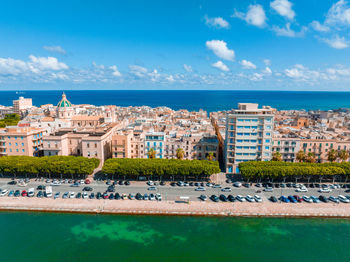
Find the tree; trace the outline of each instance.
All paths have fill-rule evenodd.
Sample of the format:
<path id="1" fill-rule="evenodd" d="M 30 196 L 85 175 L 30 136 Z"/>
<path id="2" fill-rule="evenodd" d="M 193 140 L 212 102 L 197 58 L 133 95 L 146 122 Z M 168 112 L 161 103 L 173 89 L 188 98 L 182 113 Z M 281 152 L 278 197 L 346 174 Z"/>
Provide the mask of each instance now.
<path id="1" fill-rule="evenodd" d="M 336 160 L 338 156 L 337 151 L 336 151 L 333 149 L 332 149 L 328 151 L 327 154 L 327 158 L 329 162 L 333 162 L 336 161 Z"/>
<path id="2" fill-rule="evenodd" d="M 306 156 L 306 159 L 305 157 L 306 162 L 311 163 L 315 163 L 316 161 L 316 157 L 314 153 L 313 152 L 309 152 Z"/>
<path id="3" fill-rule="evenodd" d="M 147 152 L 149 153 L 147 153 L 149 158 L 151 159 L 155 159 L 156 157 L 156 151 L 152 148 Z"/>
<path id="4" fill-rule="evenodd" d="M 300 150 L 296 155 L 296 160 L 299 162 L 305 162 L 306 158 L 306 155 L 304 151 Z"/>
<path id="5" fill-rule="evenodd" d="M 210 152 L 207 156 L 207 160 L 212 161 L 214 160 L 214 156 L 213 152 Z"/>
<path id="6" fill-rule="evenodd" d="M 182 159 L 184 158 L 185 153 L 183 149 L 181 148 L 177 148 L 176 153 L 176 158 L 181 160 Z"/>
<path id="7" fill-rule="evenodd" d="M 281 153 L 277 151 L 278 152 L 274 152 L 272 155 L 272 161 L 282 161 L 282 157 Z"/>
<path id="8" fill-rule="evenodd" d="M 340 159 L 341 160 L 344 162 L 349 158 L 349 154 L 348 151 L 344 150 L 342 150 L 338 152 L 338 156 Z"/>

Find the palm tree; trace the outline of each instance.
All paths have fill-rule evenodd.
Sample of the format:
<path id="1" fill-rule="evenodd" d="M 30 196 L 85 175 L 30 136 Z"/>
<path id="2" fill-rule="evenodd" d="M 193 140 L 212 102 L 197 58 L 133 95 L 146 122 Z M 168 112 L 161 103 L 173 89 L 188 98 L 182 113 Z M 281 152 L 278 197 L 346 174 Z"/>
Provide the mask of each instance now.
<path id="1" fill-rule="evenodd" d="M 306 162 L 311 163 L 315 163 L 316 161 L 316 157 L 314 153 L 313 152 L 309 152 L 306 157 L 306 159 L 305 157 Z"/>
<path id="2" fill-rule="evenodd" d="M 327 156 L 329 162 L 333 162 L 336 161 L 336 160 L 338 156 L 337 152 L 333 149 L 332 149 L 328 151 Z"/>
<path id="3" fill-rule="evenodd" d="M 282 161 L 282 154 L 281 153 L 277 151 L 278 152 L 274 152 L 272 155 L 272 161 Z"/>
<path id="4" fill-rule="evenodd" d="M 214 155 L 211 151 L 207 156 L 207 160 L 212 161 L 213 161 L 214 157 Z"/>
<path id="5" fill-rule="evenodd" d="M 181 148 L 177 148 L 176 153 L 176 158 L 181 160 L 182 159 L 184 158 L 184 154 L 185 154 L 184 150 Z"/>
<path id="6" fill-rule="evenodd" d="M 338 156 L 340 159 L 341 160 L 344 162 L 349 158 L 349 152 L 345 150 L 342 150 L 338 152 Z"/>
<path id="7" fill-rule="evenodd" d="M 304 151 L 300 150 L 296 155 L 296 160 L 299 162 L 304 162 L 306 159 L 306 155 Z"/>
<path id="8" fill-rule="evenodd" d="M 156 151 L 152 148 L 147 152 L 149 153 L 147 153 L 149 158 L 152 159 L 154 159 L 156 156 Z"/>

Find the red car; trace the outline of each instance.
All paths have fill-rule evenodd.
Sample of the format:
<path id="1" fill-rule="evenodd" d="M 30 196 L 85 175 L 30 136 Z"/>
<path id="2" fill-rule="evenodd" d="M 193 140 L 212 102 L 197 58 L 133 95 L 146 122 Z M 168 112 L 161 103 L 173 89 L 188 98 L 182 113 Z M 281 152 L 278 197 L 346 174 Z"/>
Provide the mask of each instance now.
<path id="1" fill-rule="evenodd" d="M 27 191 L 25 190 L 23 190 L 21 194 L 23 198 L 24 197 L 27 196 Z"/>
<path id="2" fill-rule="evenodd" d="M 109 194 L 105 192 L 103 195 L 103 199 L 107 199 L 109 196 L 107 195 Z"/>
<path id="3" fill-rule="evenodd" d="M 85 182 L 85 184 L 90 184 L 91 183 L 89 179 L 86 179 Z"/>
<path id="4" fill-rule="evenodd" d="M 294 195 L 294 197 L 297 201 L 299 203 L 303 201 L 303 199 L 297 195 Z"/>

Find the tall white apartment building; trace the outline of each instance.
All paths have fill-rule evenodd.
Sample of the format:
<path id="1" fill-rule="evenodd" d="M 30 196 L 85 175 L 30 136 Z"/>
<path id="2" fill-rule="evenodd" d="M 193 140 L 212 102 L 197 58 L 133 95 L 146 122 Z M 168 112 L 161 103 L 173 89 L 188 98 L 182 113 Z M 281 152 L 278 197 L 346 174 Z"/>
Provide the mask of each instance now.
<path id="1" fill-rule="evenodd" d="M 17 100 L 13 100 L 13 107 L 14 113 L 19 114 L 20 114 L 22 110 L 24 110 L 28 109 L 32 107 L 32 99 L 30 98 L 19 97 L 19 99 Z"/>
<path id="2" fill-rule="evenodd" d="M 272 155 L 272 142 L 274 114 L 277 111 L 269 106 L 263 106 L 262 108 L 258 108 L 258 104 L 248 103 L 238 103 L 238 109 L 234 109 L 227 113 L 226 122 L 226 136 L 224 153 L 225 157 L 226 173 L 239 173 L 238 166 L 239 163 L 249 161 L 267 161 L 271 159 Z"/>

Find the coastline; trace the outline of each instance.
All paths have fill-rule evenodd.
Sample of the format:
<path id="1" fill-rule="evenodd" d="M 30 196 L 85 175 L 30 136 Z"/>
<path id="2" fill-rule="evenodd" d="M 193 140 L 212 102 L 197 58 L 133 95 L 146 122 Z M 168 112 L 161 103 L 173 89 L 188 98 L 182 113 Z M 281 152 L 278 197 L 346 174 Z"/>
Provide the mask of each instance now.
<path id="1" fill-rule="evenodd" d="M 269 202 L 257 203 L 238 202 L 232 203 L 218 203 L 193 201 L 188 204 L 184 203 L 176 203 L 173 201 L 164 201 L 160 202 L 150 201 L 121 200 L 115 201 L 116 200 L 66 199 L 51 199 L 11 198 L 0 198 L 0 211 L 37 212 L 60 213 L 102 214 L 131 215 L 188 216 L 211 216 L 234 217 L 284 217 L 307 218 L 350 218 L 350 204 L 321 203 L 317 204 L 301 203 L 296 204 L 286 203 L 273 203 Z"/>

